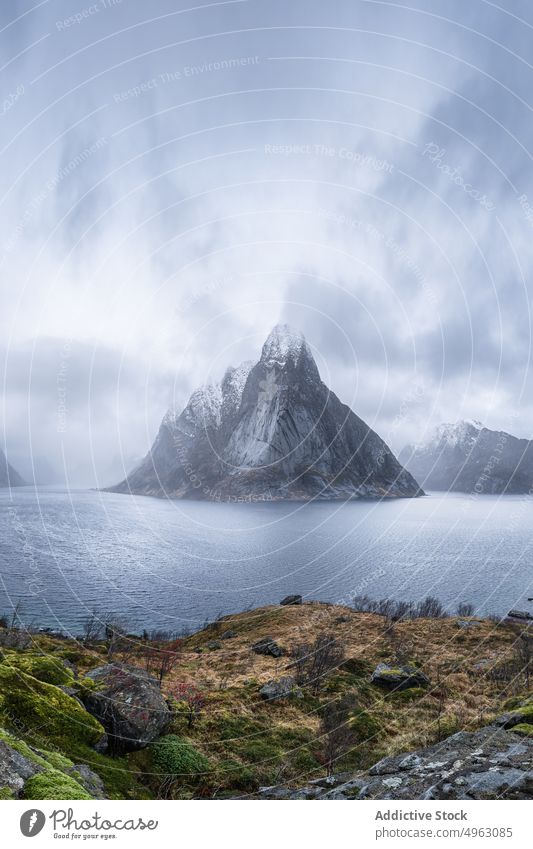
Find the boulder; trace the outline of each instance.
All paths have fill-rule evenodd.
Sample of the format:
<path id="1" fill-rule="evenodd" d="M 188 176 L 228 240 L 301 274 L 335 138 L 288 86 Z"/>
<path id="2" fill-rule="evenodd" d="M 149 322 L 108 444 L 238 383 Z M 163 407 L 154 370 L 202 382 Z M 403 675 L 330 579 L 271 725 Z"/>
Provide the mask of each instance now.
<path id="1" fill-rule="evenodd" d="M 228 631 L 224 631 L 220 636 L 221 641 L 222 640 L 231 639 L 237 637 L 237 632 L 230 630 L 226 630 Z"/>
<path id="2" fill-rule="evenodd" d="M 507 617 L 511 619 L 514 619 L 522 621 L 533 621 L 533 616 L 527 611 L 513 609 L 508 612 Z"/>
<path id="3" fill-rule="evenodd" d="M 107 799 L 104 789 L 104 785 L 102 779 L 92 770 L 85 764 L 76 764 L 67 770 L 67 774 L 71 776 L 80 784 L 85 788 L 92 798 L 97 799 Z"/>
<path id="4" fill-rule="evenodd" d="M 511 729 L 518 725 L 526 724 L 527 725 L 533 725 L 533 704 L 527 704 L 499 716 L 493 722 L 494 725 L 507 729 Z"/>
<path id="5" fill-rule="evenodd" d="M 84 701 L 87 711 L 97 718 L 104 727 L 108 735 L 110 749 L 115 752 L 132 750 L 142 748 L 162 734 L 171 722 L 172 715 L 161 692 L 157 680 L 142 669 L 121 663 L 115 663 L 96 668 L 86 675 L 97 684 L 97 690 L 85 694 Z"/>
<path id="6" fill-rule="evenodd" d="M 284 650 L 278 645 L 272 637 L 266 636 L 255 643 L 251 646 L 251 650 L 257 654 L 275 657 L 280 657 L 284 654 Z"/>
<path id="7" fill-rule="evenodd" d="M 297 594 L 292 594 L 294 595 L 289 595 L 280 601 L 280 605 L 287 606 L 298 605 L 302 605 L 303 601 L 302 596 Z"/>
<path id="8" fill-rule="evenodd" d="M 262 698 L 269 701 L 273 701 L 285 699 L 292 697 L 303 698 L 303 694 L 300 688 L 297 686 L 294 678 L 290 676 L 286 676 L 276 680 L 272 680 L 263 685 L 259 691 Z"/>
<path id="9" fill-rule="evenodd" d="M 0 791 L 10 790 L 14 798 L 19 797 L 27 780 L 37 773 L 43 771 L 43 767 L 39 765 L 23 755 L 5 741 L 0 740 Z"/>
<path id="10" fill-rule="evenodd" d="M 222 648 L 222 643 L 218 640 L 212 640 L 214 641 L 209 641 L 207 644 L 207 648 L 210 650 L 218 650 Z"/>
<path id="11" fill-rule="evenodd" d="M 426 675 L 416 666 L 412 664 L 397 665 L 395 666 L 384 663 L 380 663 L 373 672 L 371 678 L 371 682 L 391 691 L 400 691 L 416 687 L 425 687 L 429 686 L 430 682 Z"/>

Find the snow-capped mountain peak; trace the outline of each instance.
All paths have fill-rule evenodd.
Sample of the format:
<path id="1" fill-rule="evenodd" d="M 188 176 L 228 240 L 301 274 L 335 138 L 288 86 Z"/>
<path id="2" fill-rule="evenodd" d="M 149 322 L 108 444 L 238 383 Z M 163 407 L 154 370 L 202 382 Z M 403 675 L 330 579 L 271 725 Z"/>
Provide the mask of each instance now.
<path id="1" fill-rule="evenodd" d="M 477 438 L 479 434 L 484 427 L 482 423 L 476 420 L 460 420 L 454 423 L 444 423 L 436 427 L 430 442 L 439 444 L 444 441 L 449 445 L 463 445 Z"/>
<path id="2" fill-rule="evenodd" d="M 282 367 L 286 365 L 287 361 L 292 360 L 295 364 L 303 352 L 312 359 L 312 354 L 303 334 L 299 331 L 293 329 L 287 324 L 278 324 L 272 330 L 266 340 L 262 348 L 261 361 L 268 367 L 275 365 Z"/>
<path id="3" fill-rule="evenodd" d="M 192 393 L 189 403 L 180 415 L 167 414 L 150 452 L 136 469 L 112 490 L 176 498 L 200 498 L 217 501 L 250 501 L 410 497 L 422 494 L 418 484 L 400 464 L 379 436 L 341 402 L 321 380 L 310 349 L 302 334 L 284 324 L 274 328 L 263 346 L 261 359 L 252 368 L 250 362 L 227 370 L 220 384 L 209 384 Z"/>

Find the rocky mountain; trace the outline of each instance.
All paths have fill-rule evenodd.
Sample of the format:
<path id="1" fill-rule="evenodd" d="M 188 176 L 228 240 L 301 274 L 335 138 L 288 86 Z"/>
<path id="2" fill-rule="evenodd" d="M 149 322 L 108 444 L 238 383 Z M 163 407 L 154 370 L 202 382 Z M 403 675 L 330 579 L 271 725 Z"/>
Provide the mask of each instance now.
<path id="1" fill-rule="evenodd" d="M 285 324 L 273 329 L 263 346 L 258 363 L 247 362 L 227 370 L 220 384 L 210 384 L 195 391 L 181 414 L 170 410 L 164 418 L 151 451 L 138 467 L 111 491 L 179 498 L 231 501 L 292 499 L 296 500 L 401 497 L 412 497 L 422 494 L 417 482 L 401 465 L 381 438 L 335 396 L 321 380 L 313 355 L 302 334 L 293 331 Z"/>
<path id="2" fill-rule="evenodd" d="M 399 453 L 400 460 L 426 489 L 485 494 L 499 494 L 503 493 L 520 494 L 527 493 L 533 485 L 533 442 L 515 437 L 502 431 L 493 431 L 486 428 L 478 421 L 460 421 L 454 424 L 443 424 L 437 427 L 425 443 L 417 445 L 408 445 Z"/>
<path id="3" fill-rule="evenodd" d="M 0 487 L 13 487 L 25 485 L 25 482 L 15 469 L 9 464 L 4 453 L 0 449 Z"/>

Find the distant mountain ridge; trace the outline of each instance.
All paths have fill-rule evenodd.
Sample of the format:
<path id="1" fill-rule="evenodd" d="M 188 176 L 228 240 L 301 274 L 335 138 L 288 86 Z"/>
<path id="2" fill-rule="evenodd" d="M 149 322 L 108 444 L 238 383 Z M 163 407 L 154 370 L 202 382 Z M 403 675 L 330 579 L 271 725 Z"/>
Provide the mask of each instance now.
<path id="1" fill-rule="evenodd" d="M 415 480 L 401 465 L 378 435 L 335 396 L 322 382 L 312 353 L 302 334 L 284 325 L 277 325 L 264 343 L 258 363 L 247 362 L 227 370 L 220 384 L 211 384 L 194 391 L 183 412 L 169 411 L 164 417 L 152 449 L 139 466 L 111 491 L 179 498 L 231 501 L 238 500 L 284 500 L 413 497 L 423 494 Z"/>
<path id="2" fill-rule="evenodd" d="M 464 420 L 451 424 L 442 424 L 436 428 L 425 443 L 417 445 L 408 445 L 399 453 L 399 459 L 424 488 L 430 490 L 488 494 L 526 494 L 533 486 L 533 442 L 518 438 L 502 431 L 493 431 L 474 420 Z"/>
<path id="3" fill-rule="evenodd" d="M 4 452 L 0 449 L 0 487 L 13 487 L 24 486 L 25 482 L 19 474 L 8 462 Z"/>

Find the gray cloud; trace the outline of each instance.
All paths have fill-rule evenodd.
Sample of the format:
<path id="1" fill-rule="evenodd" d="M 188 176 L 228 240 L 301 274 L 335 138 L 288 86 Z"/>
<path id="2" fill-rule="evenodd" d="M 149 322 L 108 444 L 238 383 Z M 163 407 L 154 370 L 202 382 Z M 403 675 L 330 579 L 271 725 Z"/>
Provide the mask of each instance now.
<path id="1" fill-rule="evenodd" d="M 194 385 L 221 374 L 228 363 L 255 356 L 270 326 L 283 317 L 302 328 L 315 349 L 324 380 L 397 448 L 443 418 L 478 417 L 493 427 L 509 427 L 509 411 L 520 414 L 513 426 L 519 436 L 532 436 L 529 297 L 533 222 L 531 68 L 528 62 L 533 21 L 528 3 L 512 2 L 505 10 L 484 2 L 423 2 L 408 9 L 396 2 L 238 2 L 198 7 L 162 0 L 147 5 L 126 2 L 78 5 L 61 0 L 31 10 L 19 2 L 1 10 L 4 103 L 0 179 L 0 326 L 4 347 L 4 442 L 12 459 L 28 470 L 34 457 L 45 457 L 59 469 L 65 455 L 71 476 L 81 482 L 103 481 L 147 449 L 168 403 L 183 404 Z M 59 434 L 57 375 L 67 358 L 68 428 Z"/>

